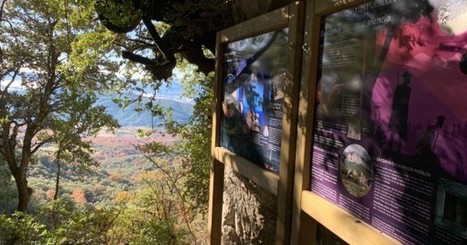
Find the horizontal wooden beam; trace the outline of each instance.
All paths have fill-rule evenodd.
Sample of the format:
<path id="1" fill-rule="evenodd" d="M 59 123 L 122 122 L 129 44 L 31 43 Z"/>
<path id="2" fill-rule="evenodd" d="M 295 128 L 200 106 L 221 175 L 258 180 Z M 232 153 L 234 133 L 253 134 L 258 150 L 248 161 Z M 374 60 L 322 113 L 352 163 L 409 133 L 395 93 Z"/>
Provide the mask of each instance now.
<path id="1" fill-rule="evenodd" d="M 278 9 L 267 14 L 262 15 L 239 24 L 219 32 L 220 36 L 219 43 L 227 43 L 237 41 L 246 38 L 276 30 L 287 27 L 289 23 L 291 16 L 289 13 L 289 7 L 287 6 L 282 8 Z"/>
<path id="2" fill-rule="evenodd" d="M 391 245 L 400 244 L 400 243 L 365 223 L 359 220 L 349 213 L 323 198 L 309 191 L 302 191 L 302 199 L 301 206 L 302 210 L 318 222 L 320 223 L 343 240 L 349 244 L 368 245 L 372 245 L 376 244 L 381 245 Z"/>
<path id="3" fill-rule="evenodd" d="M 220 162 L 221 162 L 233 169 L 234 172 L 238 173 L 252 181 L 259 186 L 265 189 L 271 193 L 277 196 L 278 189 L 279 176 L 267 170 L 262 168 L 251 162 L 239 156 L 224 148 L 220 147 L 216 147 L 214 150 L 214 158 Z"/>

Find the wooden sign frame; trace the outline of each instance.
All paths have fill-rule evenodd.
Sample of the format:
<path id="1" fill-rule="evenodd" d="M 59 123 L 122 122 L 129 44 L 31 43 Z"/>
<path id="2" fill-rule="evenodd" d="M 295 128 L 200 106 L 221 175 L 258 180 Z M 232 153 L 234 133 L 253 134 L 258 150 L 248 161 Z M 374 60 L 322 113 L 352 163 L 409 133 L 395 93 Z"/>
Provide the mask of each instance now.
<path id="1" fill-rule="evenodd" d="M 240 174 L 252 181 L 257 185 L 277 196 L 277 211 L 276 244 L 287 244 L 290 239 L 290 227 L 292 206 L 294 165 L 295 160 L 296 124 L 297 102 L 299 88 L 297 80 L 300 74 L 301 47 L 304 10 L 304 2 L 294 2 L 287 6 L 247 21 L 219 32 L 217 36 L 216 63 L 216 85 L 215 90 L 216 106 L 213 118 L 212 147 L 212 155 L 213 161 L 211 167 L 210 192 L 208 227 L 208 238 L 209 244 L 221 244 L 223 190 L 224 176 L 224 167 L 228 166 L 235 172 Z M 223 113 L 222 108 L 224 91 L 223 85 L 224 79 L 223 69 L 225 46 L 229 43 L 277 30 L 288 28 L 288 51 L 285 81 L 282 127 L 282 133 L 280 153 L 280 161 L 278 175 L 253 163 L 221 146 L 221 122 Z"/>
<path id="2" fill-rule="evenodd" d="M 387 55 L 391 41 L 388 42 L 388 37 L 394 38 L 388 34 L 384 41 L 385 46 L 380 49 L 381 53 L 376 54 L 375 50 L 367 49 L 368 40 L 364 39 L 362 46 L 362 52 L 370 52 L 362 54 L 361 64 L 363 68 L 361 69 L 363 74 L 369 70 L 373 69 L 372 78 L 378 77 L 380 84 L 378 92 L 380 97 L 377 96 L 375 104 L 375 113 L 370 115 L 380 120 L 383 117 L 378 117 L 378 113 L 382 113 L 383 109 L 377 109 L 386 105 L 389 99 L 389 106 L 385 107 L 386 112 L 394 114 L 394 110 L 398 110 L 395 103 L 399 103 L 409 97 L 396 97 L 397 91 L 404 83 L 412 77 L 411 88 L 408 89 L 410 94 L 410 90 L 417 91 L 418 95 L 417 99 L 418 105 L 425 103 L 430 99 L 423 100 L 424 96 L 435 96 L 428 93 L 420 92 L 427 86 L 433 86 L 437 84 L 440 76 L 447 77 L 451 77 L 451 80 L 466 81 L 462 73 L 467 74 L 466 69 L 462 67 L 463 61 L 467 56 L 465 48 L 466 42 L 465 33 L 465 29 L 461 29 L 456 32 L 444 31 L 437 32 L 437 35 L 431 35 L 432 31 L 445 24 L 449 26 L 448 24 L 434 21 L 433 15 L 433 5 L 421 7 L 415 4 L 413 8 L 409 11 L 407 6 L 410 6 L 410 1 L 405 2 L 405 11 L 406 16 L 397 18 L 398 15 L 390 15 L 386 8 L 385 4 L 396 4 L 398 1 L 388 1 L 346 0 L 342 1 L 338 0 L 326 0 L 310 1 L 306 1 L 306 7 L 304 43 L 302 70 L 300 88 L 299 117 L 297 131 L 297 145 L 295 170 L 294 203 L 293 207 L 291 244 L 316 244 L 317 230 L 319 225 L 324 227 L 336 235 L 336 241 L 340 239 L 350 244 L 384 244 L 419 243 L 438 243 L 449 242 L 461 244 L 465 243 L 466 239 L 466 233 L 458 230 L 461 215 L 457 212 L 455 218 L 451 217 L 446 218 L 445 214 L 460 207 L 456 198 L 465 200 L 465 177 L 462 168 L 462 158 L 459 150 L 453 150 L 457 147 L 445 142 L 436 142 L 435 138 L 430 141 L 430 146 L 426 148 L 422 148 L 426 135 L 435 126 L 424 126 L 436 124 L 438 128 L 443 127 L 443 123 L 445 119 L 444 115 L 448 115 L 455 110 L 457 111 L 457 116 L 451 118 L 450 125 L 444 125 L 444 132 L 442 137 L 448 138 L 457 142 L 465 142 L 465 138 L 456 134 L 453 136 L 446 133 L 449 128 L 453 128 L 457 118 L 461 118 L 458 105 L 463 103 L 450 103 L 443 99 L 441 103 L 447 103 L 446 108 L 438 109 L 436 112 L 430 111 L 427 116 L 416 113 L 424 110 L 415 106 L 411 107 L 412 112 L 409 119 L 405 118 L 405 124 L 410 123 L 414 126 L 421 122 L 422 127 L 429 128 L 423 133 L 417 134 L 416 129 L 412 128 L 412 133 L 407 141 L 407 135 L 401 136 L 399 129 L 391 128 L 391 121 L 376 121 L 381 124 L 372 129 L 367 127 L 370 137 L 366 136 L 368 141 L 361 143 L 369 148 L 373 147 L 372 151 L 376 153 L 374 161 L 378 162 L 378 166 L 374 168 L 379 177 L 371 177 L 370 181 L 379 181 L 379 189 L 385 191 L 377 192 L 378 185 L 374 185 L 375 190 L 373 196 L 368 199 L 378 207 L 370 209 L 370 216 L 362 219 L 370 219 L 374 225 L 369 225 L 359 218 L 334 203 L 323 197 L 327 194 L 317 193 L 327 188 L 312 188 L 315 192 L 310 191 L 312 170 L 316 173 L 320 168 L 312 164 L 313 161 L 321 161 L 317 158 L 313 158 L 313 146 L 316 134 L 315 127 L 319 133 L 319 125 L 313 125 L 316 121 L 315 115 L 319 112 L 315 111 L 317 106 L 316 101 L 322 98 L 317 98 L 317 94 L 318 80 L 324 78 L 320 74 L 320 55 L 327 51 L 322 51 L 320 46 L 330 47 L 329 43 L 333 42 L 331 37 L 324 45 L 323 36 L 327 35 L 327 28 L 323 35 L 324 19 L 326 16 L 353 8 L 365 3 L 373 3 L 356 9 L 356 11 L 365 11 L 368 9 L 374 14 L 372 18 L 366 19 L 363 23 L 364 28 L 374 28 L 380 31 L 381 33 L 389 33 L 390 28 L 393 32 L 395 27 L 394 23 L 399 23 L 398 30 L 403 30 L 408 32 L 400 35 L 414 35 L 416 32 L 419 42 L 413 46 L 404 46 L 403 42 L 400 37 L 397 43 L 392 46 L 393 53 L 389 56 L 384 57 L 387 67 L 381 68 L 383 63 L 381 54 Z M 445 71 L 436 78 L 428 75 L 432 68 L 428 65 L 424 63 L 417 63 L 421 66 L 414 65 L 422 59 L 421 56 L 425 55 L 430 58 L 437 57 L 437 55 L 443 56 L 443 52 L 447 52 L 446 56 L 452 55 L 445 59 L 452 61 L 450 66 L 435 64 L 433 66 L 441 66 L 445 68 L 436 67 L 438 72 Z M 348 193 L 344 195 L 344 200 L 351 200 L 345 197 L 347 194 L 356 197 L 354 203 L 365 203 L 364 196 L 358 196 L 347 188 L 349 183 L 343 178 L 354 179 L 355 174 L 347 172 L 341 170 L 341 167 L 348 163 L 341 157 L 345 154 L 345 150 L 339 154 L 339 172 L 337 178 L 342 178 L 342 184 Z M 347 30 L 349 35 L 349 30 L 356 30 L 351 24 L 342 26 L 345 21 L 337 22 L 334 29 L 330 29 L 330 33 L 335 32 L 334 41 L 342 41 L 337 45 L 342 45 L 343 41 L 339 39 L 338 35 L 345 35 L 346 33 L 340 34 L 342 29 Z M 455 151 L 458 157 L 456 161 L 457 167 L 455 172 L 449 168 L 453 163 L 444 155 L 444 160 L 438 150 L 443 147 Z M 406 200 L 415 196 L 413 188 L 423 186 L 427 188 L 422 192 L 418 191 L 421 197 L 417 197 L 417 201 L 411 202 L 398 201 L 391 194 L 398 191 L 400 200 Z M 428 215 L 421 217 L 417 212 L 407 212 L 406 209 L 413 209 L 422 203 L 427 207 L 426 211 Z M 448 199 L 443 193 L 450 189 L 453 197 L 452 202 L 457 203 L 455 208 L 451 209 L 446 209 L 446 203 L 448 203 Z M 441 44 L 437 46 L 439 38 L 445 40 L 457 40 L 455 45 L 447 49 Z M 403 179 L 409 175 L 411 180 L 416 179 L 424 183 L 410 187 L 405 187 L 413 182 Z M 388 136 L 383 134 L 388 132 L 391 134 L 399 134 L 399 146 L 396 142 L 396 150 L 393 149 L 395 140 L 392 135 Z M 389 82 L 384 89 L 381 89 L 381 81 L 385 79 Z M 376 27 L 385 25 L 387 23 L 392 23 L 385 31 L 384 28 L 378 29 Z M 362 82 L 364 89 L 368 92 L 368 87 L 372 92 L 373 87 L 368 86 L 364 87 L 368 83 Z M 361 140 L 359 139 L 351 138 L 355 140 L 349 140 L 343 141 L 352 144 Z M 385 184 L 392 189 L 383 189 L 382 180 L 387 181 Z M 405 222 L 417 219 L 421 219 L 416 223 L 407 224 Z M 436 90 L 432 90 L 435 95 L 440 96 L 443 92 Z M 409 52 L 408 58 L 404 60 L 401 56 Z M 377 101 L 379 97 L 385 98 L 386 102 Z M 437 44 L 431 47 L 426 44 L 432 42 Z M 412 49 L 418 49 L 418 53 L 412 54 Z M 378 69 L 374 68 L 379 61 L 381 65 Z M 370 180 L 360 176 L 360 181 Z M 458 58 L 451 58 L 455 56 L 462 56 L 460 62 Z M 436 102 L 430 108 L 430 110 L 436 108 Z M 371 182 L 366 182 L 364 186 L 371 186 Z M 321 178 L 314 174 L 314 180 Z M 430 162 L 434 162 L 434 167 L 429 166 Z M 378 216 L 371 213 L 372 212 L 379 212 Z M 331 59 L 332 54 L 328 54 L 327 58 Z M 369 37 L 371 34 L 365 33 L 365 37 Z M 392 235 L 384 234 L 380 229 Z M 401 85 L 398 80 L 405 80 Z M 342 145 L 333 149 L 341 149 Z M 395 177 L 391 174 L 395 172 L 397 173 Z M 336 190 L 338 194 L 343 189 Z M 337 152 L 330 150 L 331 154 Z M 367 203 L 360 206 L 366 207 Z M 390 174 L 392 179 L 388 181 Z M 378 230 L 373 226 L 379 226 Z M 417 57 L 421 52 L 423 55 Z M 382 132 L 376 130 L 387 130 Z M 344 13 L 338 16 L 343 17 Z M 376 138 L 381 136 L 384 139 Z M 368 139 L 368 138 L 375 137 L 375 139 Z M 376 39 L 376 35 L 371 37 Z M 421 115 L 425 119 L 420 119 Z M 393 203 L 395 199 L 397 204 Z M 345 205 L 347 209 L 350 206 Z M 424 36 L 421 40 L 420 36 Z M 380 40 L 380 44 L 384 43 Z M 347 69 L 340 67 L 339 69 Z M 375 69 L 378 73 L 374 73 Z M 320 183 L 320 179 L 316 182 Z M 368 64 L 373 64 L 373 67 Z M 351 69 L 350 72 L 355 71 Z M 351 53 L 346 51 L 347 54 Z"/>
<path id="3" fill-rule="evenodd" d="M 213 161 L 211 171 L 211 178 L 209 212 L 209 243 L 214 244 L 220 244 L 221 238 L 224 169 L 226 165 L 268 191 L 276 195 L 278 207 L 277 214 L 276 244 L 317 244 L 317 233 L 318 227 L 324 227 L 335 235 L 335 240 L 353 244 L 400 244 L 400 241 L 405 241 L 393 231 L 400 231 L 397 223 L 389 223 L 378 218 L 381 230 L 392 229 L 387 233 L 395 235 L 392 238 L 362 220 L 368 221 L 371 214 L 366 210 L 366 217 L 354 215 L 317 193 L 311 191 L 311 181 L 312 169 L 317 173 L 316 165 L 312 165 L 314 136 L 320 129 L 315 131 L 315 118 L 317 86 L 321 71 L 319 66 L 322 40 L 321 33 L 324 22 L 326 16 L 350 9 L 372 1 L 370 0 L 308 0 L 293 3 L 288 6 L 240 24 L 222 31 L 218 35 L 217 57 L 216 109 L 213 119 L 213 132 L 212 151 Z M 284 117 L 282 121 L 282 135 L 279 171 L 278 175 L 265 169 L 222 147 L 220 143 L 223 94 L 223 57 L 226 44 L 282 28 L 289 27 L 288 60 L 286 76 L 286 96 L 284 104 Z M 343 187 L 347 188 L 349 184 L 349 179 L 355 181 L 357 187 L 365 187 L 366 192 L 361 196 L 346 189 L 349 193 L 342 192 L 345 200 L 349 199 L 352 204 L 347 205 L 346 208 L 359 203 L 355 200 L 361 201 L 366 198 L 368 202 L 359 206 L 366 208 L 368 203 L 376 199 L 368 191 L 376 178 L 372 170 L 368 178 L 365 172 L 361 169 L 352 173 L 344 171 L 338 172 L 336 165 L 355 161 L 344 161 L 342 157 L 335 153 L 332 163 L 336 163 L 334 170 L 331 175 L 340 174 Z M 359 42 L 355 41 L 354 50 L 365 50 L 360 53 L 354 52 L 357 56 L 351 61 L 354 67 L 362 67 L 357 77 L 362 79 L 355 79 L 367 91 L 373 89 L 374 83 L 365 87 L 366 78 L 379 75 L 380 70 L 368 64 L 379 61 L 381 65 L 386 57 L 378 55 L 384 59 L 377 60 L 375 49 L 367 48 L 370 42 L 366 41 Z M 348 145 L 367 144 L 373 144 L 376 152 L 384 152 L 391 157 L 404 155 L 392 149 L 392 143 L 385 142 L 385 146 L 378 145 L 368 138 L 365 144 L 362 132 L 349 134 L 345 131 L 349 135 L 341 134 L 342 138 L 348 138 L 353 140 L 341 141 L 341 145 L 332 149 L 340 149 L 345 141 Z M 430 172 L 417 171 L 422 169 L 413 164 L 421 159 L 426 160 L 427 153 L 422 152 L 413 154 L 405 158 L 413 161 L 396 167 L 430 178 L 427 183 L 435 179 Z M 383 15 L 363 22 L 363 29 L 389 22 L 393 16 L 386 16 L 385 1 L 380 1 L 381 6 L 372 4 L 365 6 L 361 9 L 370 8 L 374 10 L 379 7 Z M 387 166 L 397 166 L 394 162 L 378 157 L 373 160 L 378 161 L 382 174 L 395 169 Z M 410 67 L 398 64 L 397 70 L 385 70 L 390 75 L 399 78 L 401 74 L 411 75 L 407 71 Z M 364 169 L 374 169 L 368 157 L 361 155 L 358 163 L 363 163 Z M 380 204 L 377 211 L 384 214 L 383 219 L 391 220 L 391 213 Z M 464 74 L 467 74 L 465 66 L 467 54 L 463 53 L 460 63 L 460 68 Z M 466 50 L 450 44 L 443 47 L 459 55 L 458 49 Z M 442 178 L 450 178 L 454 183 L 459 176 L 444 172 Z M 380 191 L 378 195 L 380 203 L 384 203 L 385 198 L 383 192 L 390 195 L 391 191 Z M 336 41 L 344 41 L 339 38 L 340 32 L 338 27 L 332 30 Z M 376 39 L 375 32 L 366 33 L 360 40 L 365 40 L 369 37 Z M 428 194 L 416 200 L 431 201 L 432 193 L 427 191 Z M 439 114 L 436 124 L 440 129 L 445 117 Z M 348 34 L 353 32 L 355 27 L 351 24 L 345 24 Z M 387 100 L 392 99 L 388 90 L 384 90 L 385 94 L 380 96 Z M 445 189 L 438 189 L 435 198 L 439 198 L 439 193 L 455 186 L 444 186 Z M 405 197 L 409 194 L 401 187 L 396 191 Z M 356 72 L 346 75 L 347 81 L 353 81 Z M 397 207 L 389 211 L 400 214 L 399 218 L 404 218 L 405 212 L 396 212 Z M 417 237 L 410 237 L 411 232 L 404 234 L 407 238 L 418 242 Z M 444 204 L 435 207 L 437 212 L 440 210 L 444 212 Z M 351 66 L 342 65 L 337 67 L 343 71 Z M 399 57 L 402 51 L 396 49 L 394 56 Z M 428 215 L 424 215 L 424 221 L 433 220 Z M 425 10 L 416 9 L 417 12 L 409 12 L 423 14 Z M 345 42 L 341 42 L 334 46 L 339 51 L 340 45 Z M 434 235 L 434 231 L 429 233 L 421 233 L 420 237 L 425 234 Z M 371 130 L 367 122 L 366 134 Z M 345 23 L 348 19 L 344 21 L 337 21 L 338 25 Z M 400 138 L 398 143 L 403 144 L 405 139 Z M 369 100 L 366 96 L 367 100 L 357 99 L 358 103 Z M 438 215 L 436 219 L 443 219 L 444 215 Z M 399 80 L 392 85 L 399 87 Z M 378 73 L 366 73 L 372 69 Z M 465 38 L 459 45 L 465 45 Z M 408 50 L 410 50 L 412 44 L 407 44 Z M 438 233 L 445 237 L 448 233 Z M 399 40 L 399 46 L 405 41 Z M 337 182 L 332 182 L 335 188 Z M 466 234 L 461 234 L 464 240 Z M 405 74 L 399 70 L 406 70 Z M 361 95 L 368 96 L 368 92 Z M 395 130 L 388 130 L 390 134 Z M 353 198 L 346 198 L 351 194 Z M 418 30 L 424 29 L 422 25 Z M 458 70 L 455 74 L 461 74 Z M 330 70 L 336 69 L 327 67 Z M 349 178 L 344 179 L 343 175 Z M 385 46 L 387 50 L 390 46 Z M 366 118 L 370 121 L 366 113 Z M 426 237 L 422 239 L 431 239 Z"/>
<path id="4" fill-rule="evenodd" d="M 317 244 L 317 227 L 320 224 L 329 230 L 341 239 L 350 244 L 399 244 L 397 241 L 384 234 L 322 197 L 310 191 L 310 165 L 312 156 L 311 151 L 313 139 L 309 136 L 313 135 L 315 109 L 316 89 L 319 69 L 318 65 L 320 49 L 320 33 L 324 16 L 356 6 L 369 1 L 365 0 L 344 1 L 332 0 L 324 0 L 312 1 L 308 0 L 306 4 L 305 29 L 303 51 L 302 70 L 300 88 L 298 131 L 297 136 L 296 167 L 295 172 L 293 218 L 292 227 L 291 244 Z"/>

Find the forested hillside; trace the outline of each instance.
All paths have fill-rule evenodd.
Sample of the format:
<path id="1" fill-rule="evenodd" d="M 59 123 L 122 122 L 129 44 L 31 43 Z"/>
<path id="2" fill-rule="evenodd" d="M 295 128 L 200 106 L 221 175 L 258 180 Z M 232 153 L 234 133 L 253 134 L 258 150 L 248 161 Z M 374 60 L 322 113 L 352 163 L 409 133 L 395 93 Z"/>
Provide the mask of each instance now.
<path id="1" fill-rule="evenodd" d="M 149 157 L 137 148 L 155 142 L 171 146 L 179 141 L 178 137 L 168 134 L 164 134 L 164 117 L 153 117 L 150 112 L 144 110 L 138 111 L 135 104 L 131 104 L 124 109 L 114 102 L 117 96 L 107 96 L 101 95 L 97 100 L 98 104 L 104 106 L 106 110 L 123 127 L 110 131 L 102 130 L 96 136 L 85 138 L 92 143 L 94 152 L 93 157 L 96 161 L 95 165 L 85 167 L 71 163 L 66 163 L 62 166 L 60 177 L 61 183 L 58 203 L 54 201 L 57 167 L 54 158 L 58 147 L 53 144 L 46 144 L 39 150 L 29 171 L 29 185 L 33 190 L 32 200 L 30 204 L 31 213 L 35 215 L 35 225 L 46 231 L 50 213 L 44 212 L 44 208 L 54 208 L 53 205 L 63 206 L 64 211 L 81 212 L 100 211 L 111 212 L 99 217 L 104 219 L 113 218 L 124 223 L 110 223 L 107 232 L 114 229 L 129 229 L 124 222 L 130 221 L 122 214 L 136 212 L 134 205 L 143 203 L 146 207 L 137 207 L 147 213 L 152 208 L 167 208 L 175 203 L 181 206 L 183 201 L 173 194 L 166 194 L 165 190 L 173 192 L 173 187 L 165 184 L 169 174 L 176 176 L 183 172 L 180 168 L 182 164 L 182 157 L 178 156 L 181 152 L 177 150 L 171 153 L 164 153 Z M 160 105 L 172 111 L 172 120 L 181 124 L 187 123 L 192 116 L 193 110 L 193 103 L 183 98 L 181 89 L 174 89 L 166 94 L 158 93 L 163 99 L 156 100 Z M 14 212 L 17 200 L 14 182 L 10 180 L 8 170 L 2 167 L 0 171 L 0 178 L 4 187 L 0 191 L 0 214 L 9 214 Z M 201 236 L 204 224 L 201 216 L 186 223 L 195 227 L 190 229 L 191 236 Z M 119 235 L 121 240 L 149 241 L 137 234 L 132 234 L 138 230 L 132 230 Z M 176 228 L 164 227 L 151 227 L 156 231 L 170 233 Z M 0 242 L 9 237 L 7 230 L 0 234 Z M 155 213 L 156 218 L 161 215 L 177 215 L 180 210 L 175 213 Z M 87 222 L 94 222 L 92 219 L 83 223 L 81 229 L 86 229 Z M 157 203 L 157 195 L 167 195 Z M 113 237 L 109 235 L 107 243 L 114 243 Z M 160 172 L 162 167 L 167 175 Z M 171 222 L 180 223 L 180 220 Z M 18 93 L 24 92 L 18 89 Z M 184 181 L 180 179 L 178 184 Z M 144 223 L 142 219 L 138 222 Z"/>
<path id="2" fill-rule="evenodd" d="M 36 233 L 37 236 L 28 236 L 25 242 L 36 241 L 48 242 L 66 238 L 80 244 L 79 232 L 87 231 L 90 225 L 107 225 L 102 234 L 94 234 L 92 238 L 85 238 L 86 243 L 93 241 L 99 244 L 118 244 L 122 241 L 131 241 L 137 244 L 157 243 L 170 240 L 181 242 L 186 239 L 200 239 L 204 233 L 205 220 L 194 213 L 187 216 L 182 213 L 189 211 L 189 205 L 179 193 L 174 193 L 184 181 L 183 158 L 177 152 L 152 155 L 143 152 L 138 148 L 155 141 L 170 147 L 179 141 L 177 137 L 167 134 L 155 133 L 148 135 L 140 132 L 153 132 L 149 125 L 145 126 L 126 126 L 112 132 L 102 131 L 94 137 L 88 138 L 93 144 L 96 165 L 85 167 L 71 163 L 64 163 L 61 172 L 60 198 L 54 201 L 57 167 L 54 161 L 54 154 L 58 148 L 52 144 L 46 145 L 38 152 L 29 172 L 29 185 L 33 190 L 32 199 L 29 207 L 31 215 L 28 221 L 31 227 L 17 220 L 1 214 L 10 214 L 14 212 L 17 200 L 14 181 L 7 181 L 9 174 L 5 168 L 0 169 L 1 182 L 3 187 L 0 191 L 0 220 L 2 229 L 0 233 L 0 243 L 7 241 L 19 230 L 26 233 Z M 55 229 L 50 228 L 52 216 L 60 217 Z M 70 213 L 82 219 L 73 221 L 66 213 Z M 125 113 L 117 112 L 115 118 L 125 118 Z M 135 121 L 136 125 L 144 120 L 151 121 L 147 118 Z M 128 222 L 140 224 L 132 228 Z M 166 237 L 158 237 L 159 233 L 163 233 Z M 47 236 L 43 235 L 46 231 L 51 233 Z M 178 231 L 181 234 L 171 234 Z M 191 115 L 185 115 L 186 119 Z M 70 221 L 75 223 L 70 225 Z"/>
<path id="3" fill-rule="evenodd" d="M 116 197 L 123 192 L 133 193 L 144 184 L 140 182 L 141 176 L 146 173 L 156 170 L 157 166 L 146 159 L 144 156 L 136 147 L 153 141 L 164 142 L 170 145 L 174 143 L 177 139 L 170 136 L 155 135 L 142 138 L 137 136 L 137 130 L 142 128 L 132 127 L 123 127 L 114 133 L 102 132 L 95 137 L 89 139 L 93 144 L 95 150 L 94 157 L 97 161 L 97 165 L 84 168 L 72 164 L 64 166 L 62 170 L 60 196 L 70 198 L 81 204 L 85 204 L 90 207 L 101 208 L 111 207 L 118 204 Z M 55 176 L 57 171 L 57 167 L 53 159 L 53 153 L 57 150 L 52 145 L 43 148 L 39 153 L 37 163 L 32 166 L 30 172 L 30 185 L 34 191 L 32 205 L 37 205 L 51 200 L 55 191 Z M 157 158 L 156 162 L 164 162 L 164 165 L 176 164 L 176 154 L 164 154 Z"/>

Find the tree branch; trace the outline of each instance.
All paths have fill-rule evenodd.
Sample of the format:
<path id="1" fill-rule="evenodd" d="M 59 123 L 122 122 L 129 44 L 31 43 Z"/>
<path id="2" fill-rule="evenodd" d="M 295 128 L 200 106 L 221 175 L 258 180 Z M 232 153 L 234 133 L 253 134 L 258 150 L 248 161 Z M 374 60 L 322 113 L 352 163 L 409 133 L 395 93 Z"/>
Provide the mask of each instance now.
<path id="1" fill-rule="evenodd" d="M 186 58 L 189 62 L 197 65 L 198 66 L 198 70 L 207 74 L 209 72 L 213 71 L 215 67 L 215 60 L 206 58 L 203 51 L 201 47 L 201 45 L 193 45 L 189 47 L 188 51 L 183 54 L 184 58 Z"/>
<path id="2" fill-rule="evenodd" d="M 115 45 L 123 48 L 129 51 L 130 53 L 129 49 L 130 51 L 129 47 L 128 47 L 125 45 L 121 43 L 117 42 L 113 42 L 114 45 L 115 43 Z"/>
<path id="3" fill-rule="evenodd" d="M 149 33 L 154 41 L 161 51 L 165 52 L 168 51 L 168 48 L 165 42 L 159 35 L 151 19 L 147 17 L 143 17 L 143 22 L 148 30 Z"/>
<path id="4" fill-rule="evenodd" d="M 176 64 L 176 62 L 175 58 L 167 60 L 165 63 L 158 63 L 156 60 L 147 58 L 140 55 L 138 55 L 128 51 L 122 51 L 122 57 L 131 61 L 139 63 L 145 65 L 147 70 L 150 71 L 153 76 L 157 79 L 166 79 L 172 75 L 172 71 Z"/>
<path id="5" fill-rule="evenodd" d="M 16 148 L 10 145 L 11 139 L 10 134 L 11 128 L 11 124 L 9 123 L 4 123 L 2 126 L 2 134 L 3 132 L 2 139 L 2 143 L 3 149 L 2 154 L 3 154 L 12 174 L 14 175 L 18 172 L 18 168 L 15 155 L 16 153 L 14 148 Z"/>
<path id="6" fill-rule="evenodd" d="M 140 55 L 135 54 L 130 51 L 122 51 L 122 57 L 125 59 L 127 59 L 133 62 L 139 63 L 148 66 L 152 66 L 156 64 L 155 60 L 144 57 Z"/>
<path id="7" fill-rule="evenodd" d="M 2 74 L 1 77 L 2 78 L 7 74 L 11 72 L 14 72 L 12 77 L 11 78 L 11 79 L 6 85 L 3 90 L 0 87 L 0 93 L 2 96 L 2 100 L 4 95 L 5 95 L 9 88 L 13 83 L 16 78 L 16 77 L 19 72 L 20 67 L 16 67 L 16 69 L 12 69 Z"/>
<path id="8" fill-rule="evenodd" d="M 174 52 L 167 46 L 166 42 L 167 38 L 162 39 L 159 35 L 151 19 L 147 17 L 143 17 L 143 22 L 148 30 L 149 33 L 153 39 L 155 43 L 154 45 L 157 47 L 169 62 L 175 61 Z"/>
<path id="9" fill-rule="evenodd" d="M 154 46 L 154 45 L 148 42 L 137 39 L 128 39 L 128 41 L 130 41 L 138 43 L 149 46 Z M 148 40 L 150 41 L 149 38 Z"/>
<path id="10" fill-rule="evenodd" d="M 145 36 L 138 34 L 135 36 L 138 37 L 138 38 L 150 41 L 154 41 L 154 40 Z"/>
<path id="11" fill-rule="evenodd" d="M 3 16 L 4 7 L 7 1 L 8 0 L 3 0 L 0 7 L 0 20 L 2 20 Z"/>
<path id="12" fill-rule="evenodd" d="M 33 144 L 31 152 L 31 154 L 33 154 L 38 150 L 45 144 L 49 143 L 52 141 L 49 139 L 47 139 L 43 141 L 37 143 L 37 142 Z"/>

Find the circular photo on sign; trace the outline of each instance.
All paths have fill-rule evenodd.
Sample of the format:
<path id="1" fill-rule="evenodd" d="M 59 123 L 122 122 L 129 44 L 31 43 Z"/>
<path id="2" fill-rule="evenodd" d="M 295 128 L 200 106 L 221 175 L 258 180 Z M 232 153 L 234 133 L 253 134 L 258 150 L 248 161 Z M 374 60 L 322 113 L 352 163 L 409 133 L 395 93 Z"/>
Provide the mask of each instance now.
<path id="1" fill-rule="evenodd" d="M 344 149 L 340 163 L 340 174 L 341 180 L 347 192 L 353 196 L 358 198 L 366 196 L 371 188 L 374 177 L 374 173 L 373 168 L 370 157 L 367 151 L 361 146 L 357 144 L 351 144 Z"/>

